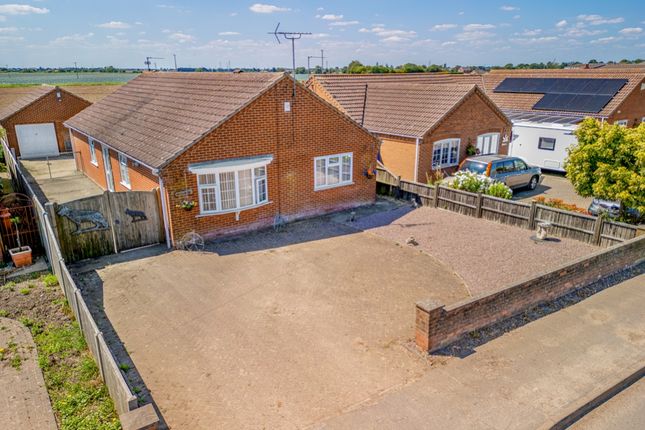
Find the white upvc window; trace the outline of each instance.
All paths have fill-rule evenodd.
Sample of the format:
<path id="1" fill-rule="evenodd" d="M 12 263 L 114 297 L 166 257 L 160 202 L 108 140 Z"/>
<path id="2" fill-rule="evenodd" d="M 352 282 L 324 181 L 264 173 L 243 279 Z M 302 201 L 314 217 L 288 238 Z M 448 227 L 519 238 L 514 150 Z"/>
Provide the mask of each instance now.
<path id="1" fill-rule="evenodd" d="M 459 164 L 459 155 L 460 139 L 457 138 L 445 139 L 433 143 L 433 152 L 432 165 L 433 169 L 455 166 Z"/>
<path id="2" fill-rule="evenodd" d="M 128 159 L 124 154 L 120 153 L 118 154 L 120 173 L 120 183 L 124 186 L 129 189 L 131 188 L 128 166 Z"/>
<path id="3" fill-rule="evenodd" d="M 625 127 L 628 125 L 628 120 L 624 119 L 626 120 L 618 120 L 613 123 L 616 125 L 617 125 Z"/>
<path id="4" fill-rule="evenodd" d="M 228 170 L 221 170 L 210 173 L 197 174 L 198 180 L 198 193 L 200 210 L 200 214 L 212 214 L 228 212 L 235 212 L 257 206 L 268 202 L 267 170 L 265 165 L 257 167 L 239 168 Z"/>
<path id="5" fill-rule="evenodd" d="M 353 153 L 344 153 L 318 157 L 314 158 L 314 174 L 315 178 L 314 189 L 318 190 L 348 185 L 353 183 Z"/>
<path id="6" fill-rule="evenodd" d="M 95 141 L 89 137 L 88 146 L 89 144 L 90 158 L 91 163 L 95 165 L 95 166 L 99 166 L 98 165 L 96 154 Z"/>

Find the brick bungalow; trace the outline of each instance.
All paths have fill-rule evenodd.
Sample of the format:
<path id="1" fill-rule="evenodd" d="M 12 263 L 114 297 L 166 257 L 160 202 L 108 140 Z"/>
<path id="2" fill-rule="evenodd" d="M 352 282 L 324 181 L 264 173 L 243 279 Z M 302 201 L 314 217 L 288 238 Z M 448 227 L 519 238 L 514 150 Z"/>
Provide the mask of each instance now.
<path id="1" fill-rule="evenodd" d="M 380 155 L 382 162 L 389 170 L 407 180 L 423 182 L 437 170 L 452 173 L 467 155 L 467 148 L 471 146 L 482 154 L 507 153 L 512 124 L 476 83 L 482 81 L 479 75 L 415 74 L 398 75 L 316 75 L 306 83 L 311 89 L 344 111 L 382 140 Z"/>
<path id="2" fill-rule="evenodd" d="M 42 86 L 28 89 L 17 99 L 0 109 L 0 125 L 7 131 L 7 140 L 10 147 L 15 150 L 17 156 L 24 158 L 32 158 L 57 155 L 61 152 L 71 152 L 71 144 L 67 130 L 63 125 L 65 121 L 89 106 L 90 102 L 59 87 Z"/>
<path id="3" fill-rule="evenodd" d="M 74 149 L 78 152 L 77 167 L 102 188 L 115 191 L 160 189 L 165 225 L 170 243 L 180 240 L 186 233 L 194 231 L 208 238 L 271 225 L 278 221 L 286 221 L 370 203 L 375 200 L 375 180 L 371 173 L 375 166 L 379 140 L 351 119 L 299 83 L 295 85 L 290 76 L 282 73 L 178 73 L 154 72 L 141 75 L 65 123 L 69 127 Z"/>

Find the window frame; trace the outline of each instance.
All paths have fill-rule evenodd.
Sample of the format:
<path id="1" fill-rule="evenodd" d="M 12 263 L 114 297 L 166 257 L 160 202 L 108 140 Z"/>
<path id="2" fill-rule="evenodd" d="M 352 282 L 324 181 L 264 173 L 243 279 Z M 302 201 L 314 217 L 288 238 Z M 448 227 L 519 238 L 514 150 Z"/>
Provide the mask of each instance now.
<path id="1" fill-rule="evenodd" d="M 459 165 L 461 138 L 449 138 L 447 139 L 443 139 L 433 142 L 431 164 L 433 170 L 447 168 Z M 451 154 L 453 145 L 456 141 L 456 159 L 453 163 L 451 160 Z M 435 153 L 437 145 L 441 146 L 439 150 L 439 163 L 435 165 Z M 445 163 L 443 162 L 444 156 L 444 151 L 447 147 L 447 160 Z"/>
<path id="2" fill-rule="evenodd" d="M 317 191 L 346 186 L 353 184 L 353 152 L 346 152 L 348 153 L 343 153 L 314 157 L 313 161 L 314 177 L 314 191 Z M 332 167 L 338 166 L 338 183 L 328 183 L 329 173 L 328 173 L 330 165 L 329 159 L 338 157 L 338 163 L 332 164 Z M 318 185 L 318 177 L 317 162 L 324 159 L 325 163 L 325 185 Z M 350 157 L 349 170 L 349 179 L 343 180 L 343 157 Z"/>
<path id="3" fill-rule="evenodd" d="M 618 120 L 614 121 L 614 125 L 618 125 L 620 126 L 627 127 L 629 122 L 629 120 L 625 119 L 620 119 L 622 120 Z"/>
<path id="4" fill-rule="evenodd" d="M 94 139 L 90 138 L 88 138 L 88 143 L 90 155 L 90 163 L 94 165 L 96 167 L 98 167 L 98 163 L 96 155 L 96 145 Z"/>
<path id="5" fill-rule="evenodd" d="M 119 171 L 120 175 L 120 184 L 129 189 L 131 189 L 131 181 L 129 175 L 128 159 L 126 155 L 120 152 L 118 152 Z"/>
<path id="6" fill-rule="evenodd" d="M 196 177 L 200 216 L 204 216 L 239 212 L 265 205 L 269 203 L 268 180 L 268 172 L 267 165 L 263 165 L 259 166 L 250 164 L 228 168 L 216 169 L 212 171 L 194 172 Z M 221 175 L 234 173 L 235 207 L 223 209 L 222 202 Z M 251 171 L 251 180 L 252 204 L 244 206 L 240 206 L 240 171 Z M 206 189 L 213 189 L 215 196 L 215 210 L 205 210 L 202 191 Z M 202 184 L 202 178 L 207 175 L 214 175 L 214 183 Z M 259 200 L 260 191 L 259 184 L 264 182 L 264 200 Z M 256 174 L 258 169 L 264 169 L 264 174 L 260 175 Z"/>
<path id="7" fill-rule="evenodd" d="M 555 151 L 555 147 L 557 142 L 556 138 L 548 137 L 539 137 L 538 140 L 538 149 L 542 150 Z M 543 147 L 543 141 L 548 141 L 552 141 L 552 146 L 551 148 L 545 147 Z"/>

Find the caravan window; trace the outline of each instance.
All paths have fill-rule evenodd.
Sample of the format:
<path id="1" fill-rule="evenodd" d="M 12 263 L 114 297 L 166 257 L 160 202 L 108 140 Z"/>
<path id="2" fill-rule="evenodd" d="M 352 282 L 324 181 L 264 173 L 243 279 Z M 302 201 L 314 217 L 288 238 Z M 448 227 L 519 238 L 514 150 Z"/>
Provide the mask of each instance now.
<path id="1" fill-rule="evenodd" d="M 554 151 L 556 139 L 552 138 L 540 137 L 539 139 L 538 148 L 540 149 Z"/>

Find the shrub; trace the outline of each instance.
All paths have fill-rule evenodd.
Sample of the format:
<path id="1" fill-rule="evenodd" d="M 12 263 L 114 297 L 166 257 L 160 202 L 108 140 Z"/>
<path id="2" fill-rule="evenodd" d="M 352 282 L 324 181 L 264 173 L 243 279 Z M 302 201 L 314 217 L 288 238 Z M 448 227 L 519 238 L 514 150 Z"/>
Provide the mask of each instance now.
<path id="1" fill-rule="evenodd" d="M 486 194 L 495 197 L 506 199 L 511 199 L 513 194 L 511 189 L 502 182 L 495 182 L 487 188 Z"/>
<path id="2" fill-rule="evenodd" d="M 548 199 L 543 196 L 537 196 L 534 200 L 539 204 L 564 210 L 576 212 L 584 214 L 588 214 L 587 210 L 579 207 L 574 204 L 565 202 L 561 199 L 555 198 L 548 198 Z"/>
<path id="3" fill-rule="evenodd" d="M 458 171 L 455 175 L 455 180 L 451 183 L 451 187 L 457 189 L 475 193 L 480 193 L 502 198 L 508 199 L 512 198 L 512 190 L 503 183 L 494 180 L 487 176 L 468 171 Z"/>
<path id="4" fill-rule="evenodd" d="M 51 274 L 47 274 L 42 277 L 42 280 L 46 287 L 52 287 L 58 285 L 58 281 L 55 275 Z"/>
<path id="5" fill-rule="evenodd" d="M 445 177 L 444 172 L 440 169 L 436 169 L 430 176 L 426 171 L 427 183 L 429 185 L 438 185 L 442 183 Z"/>

